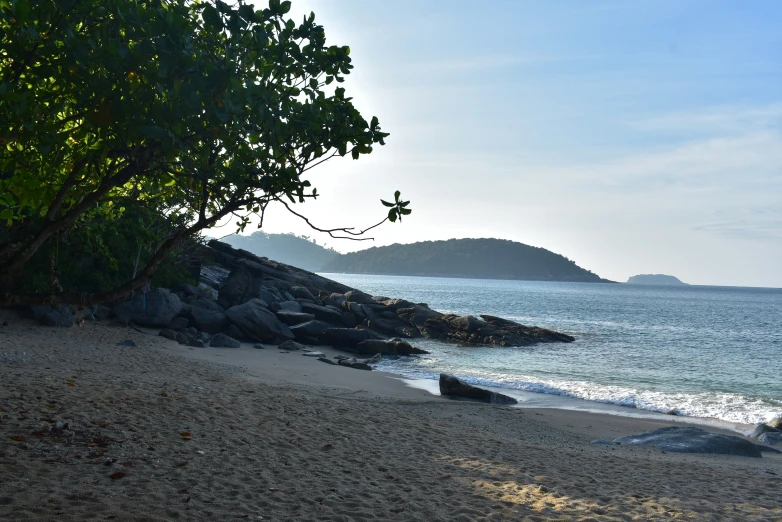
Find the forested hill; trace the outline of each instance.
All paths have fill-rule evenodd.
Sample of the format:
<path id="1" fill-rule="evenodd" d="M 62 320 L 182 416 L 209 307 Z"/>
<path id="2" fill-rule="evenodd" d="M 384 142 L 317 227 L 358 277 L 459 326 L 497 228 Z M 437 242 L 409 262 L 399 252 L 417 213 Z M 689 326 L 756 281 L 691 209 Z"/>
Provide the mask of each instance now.
<path id="1" fill-rule="evenodd" d="M 293 234 L 269 234 L 259 231 L 248 236 L 238 235 L 227 236 L 221 240 L 236 248 L 244 249 L 254 254 L 310 271 L 317 271 L 340 254 L 336 251 L 317 244 L 306 237 L 300 237 Z"/>
<path id="2" fill-rule="evenodd" d="M 592 282 L 607 282 L 595 274 L 578 266 L 572 260 L 548 250 L 506 240 L 494 239 L 452 239 L 445 241 L 432 241 L 376 247 L 336 257 L 322 267 L 321 271 L 328 272 L 478 278 L 553 281 Z"/>

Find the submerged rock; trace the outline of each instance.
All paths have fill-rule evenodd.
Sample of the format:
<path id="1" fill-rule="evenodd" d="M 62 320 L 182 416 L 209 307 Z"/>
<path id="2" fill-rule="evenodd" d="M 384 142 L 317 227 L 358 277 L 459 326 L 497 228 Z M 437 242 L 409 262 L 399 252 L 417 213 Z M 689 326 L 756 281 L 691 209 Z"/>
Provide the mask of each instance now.
<path id="1" fill-rule="evenodd" d="M 518 404 L 517 400 L 511 397 L 474 386 L 465 382 L 450 374 L 440 373 L 439 386 L 441 395 L 465 398 L 495 404 Z"/>
<path id="2" fill-rule="evenodd" d="M 655 446 L 662 451 L 672 452 L 695 453 L 724 454 L 758 458 L 762 457 L 761 451 L 774 451 L 773 449 L 762 446 L 737 436 L 712 433 L 699 428 L 691 427 L 670 426 L 663 428 L 652 430 L 635 435 L 621 437 L 614 439 L 615 443 L 627 445 L 646 446 Z"/>

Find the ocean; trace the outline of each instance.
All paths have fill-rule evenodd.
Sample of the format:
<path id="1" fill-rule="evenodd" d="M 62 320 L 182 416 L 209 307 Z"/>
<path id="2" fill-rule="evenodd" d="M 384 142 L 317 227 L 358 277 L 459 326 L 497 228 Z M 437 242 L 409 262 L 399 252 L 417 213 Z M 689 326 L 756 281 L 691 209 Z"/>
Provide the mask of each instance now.
<path id="1" fill-rule="evenodd" d="M 434 310 L 461 315 L 490 314 L 531 325 L 562 331 L 577 338 L 573 343 L 542 344 L 530 347 L 462 347 L 424 339 L 414 339 L 412 344 L 431 351 L 431 355 L 412 358 L 385 358 L 378 368 L 433 386 L 441 371 L 451 373 L 474 384 L 503 389 L 525 402 L 538 395 L 579 400 L 557 404 L 619 405 L 614 411 L 649 411 L 720 420 L 731 423 L 756 424 L 782 414 L 782 289 L 694 286 L 667 287 L 618 284 L 542 282 L 451 278 L 339 274 L 322 275 L 372 294 L 425 302 Z"/>

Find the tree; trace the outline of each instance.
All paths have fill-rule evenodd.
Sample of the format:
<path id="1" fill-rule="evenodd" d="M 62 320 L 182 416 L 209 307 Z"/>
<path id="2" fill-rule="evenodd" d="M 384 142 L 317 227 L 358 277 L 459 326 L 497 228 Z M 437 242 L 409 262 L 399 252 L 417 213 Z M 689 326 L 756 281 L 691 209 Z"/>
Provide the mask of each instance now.
<path id="1" fill-rule="evenodd" d="M 0 273 L 10 277 L 20 273 L 41 247 L 60 233 L 96 218 L 120 218 L 128 205 L 150 205 L 181 225 L 162 238 L 148 261 L 132 280 L 98 295 L 82 296 L 60 293 L 57 298 L 97 302 L 117 298 L 146 282 L 169 251 L 183 240 L 231 215 L 239 216 L 238 227 L 242 230 L 254 213 L 262 215 L 268 204 L 278 200 L 296 214 L 290 206 L 318 196 L 304 176 L 310 169 L 336 156 L 368 154 L 389 135 L 381 131 L 377 118 L 365 121 L 340 85 L 352 68 L 349 47 L 327 46 L 324 31 L 311 13 L 298 24 L 286 17 L 292 3 L 270 0 L 268 8 L 255 10 L 250 4 L 183 0 L 46 0 L 0 2 L 0 249 Z M 386 220 L 409 214 L 398 195 Z M 325 231 L 355 237 L 364 232 L 346 228 Z M 41 296 L 16 297 L 17 302 Z"/>

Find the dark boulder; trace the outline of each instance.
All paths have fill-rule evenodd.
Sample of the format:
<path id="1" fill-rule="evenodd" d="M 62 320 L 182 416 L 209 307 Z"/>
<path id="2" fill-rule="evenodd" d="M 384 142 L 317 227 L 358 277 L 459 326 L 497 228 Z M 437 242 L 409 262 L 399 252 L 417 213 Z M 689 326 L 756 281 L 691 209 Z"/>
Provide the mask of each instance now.
<path id="1" fill-rule="evenodd" d="M 367 359 L 360 359 L 349 357 L 339 357 L 337 361 L 337 365 L 363 370 L 371 371 L 372 369 L 371 365 L 380 362 L 381 358 L 381 354 L 377 354 L 371 358 Z"/>
<path id="2" fill-rule="evenodd" d="M 242 341 L 252 341 L 252 339 L 241 330 L 237 325 L 231 324 L 225 331 L 224 333 L 233 338 Z"/>
<path id="3" fill-rule="evenodd" d="M 146 293 L 146 307 L 142 302 L 142 294 L 137 294 L 132 301 L 123 302 L 113 308 L 113 314 L 123 322 L 131 321 L 139 325 L 152 327 L 157 326 L 168 326 L 174 318 L 178 316 L 183 310 L 183 303 L 179 297 L 166 289 L 156 288 Z"/>
<path id="4" fill-rule="evenodd" d="M 691 453 L 725 454 L 758 458 L 762 457 L 761 451 L 767 451 L 763 447 L 745 439 L 735 436 L 712 433 L 699 428 L 691 427 L 671 426 L 653 430 L 634 435 L 621 437 L 614 439 L 615 443 L 627 445 L 646 446 L 655 446 L 662 451 L 672 452 Z"/>
<path id="5" fill-rule="evenodd" d="M 224 311 L 204 308 L 197 306 L 191 306 L 190 315 L 194 325 L 200 330 L 212 334 L 216 334 L 225 330 L 230 325 L 230 320 Z"/>
<path id="6" fill-rule="evenodd" d="M 293 312 L 284 310 L 280 310 L 275 313 L 278 319 L 290 326 L 301 324 L 315 319 L 314 314 L 301 313 L 297 312 Z"/>
<path id="7" fill-rule="evenodd" d="M 72 327 L 75 322 L 75 315 L 71 307 L 63 304 L 59 304 L 54 308 L 44 313 L 41 320 L 44 325 L 56 327 Z"/>
<path id="8" fill-rule="evenodd" d="M 188 340 L 187 346 L 202 348 L 205 347 L 205 343 L 201 340 L 196 338 L 190 338 L 189 342 Z"/>
<path id="9" fill-rule="evenodd" d="M 314 315 L 316 319 L 336 324 L 342 324 L 342 317 L 341 312 L 330 309 L 316 304 L 303 302 L 305 303 L 300 303 L 301 311 L 305 313 L 309 313 Z"/>
<path id="10" fill-rule="evenodd" d="M 441 395 L 455 397 L 471 399 L 493 404 L 517 404 L 517 400 L 511 397 L 473 386 L 465 382 L 450 374 L 440 373 L 439 386 Z"/>
<path id="11" fill-rule="evenodd" d="M 218 333 L 213 336 L 210 342 L 210 347 L 221 348 L 239 348 L 241 345 L 240 341 L 222 333 Z"/>
<path id="12" fill-rule="evenodd" d="M 276 311 L 289 311 L 291 312 L 302 313 L 302 308 L 300 303 L 296 301 L 291 300 L 289 301 L 283 301 L 272 304 L 272 309 Z"/>
<path id="13" fill-rule="evenodd" d="M 169 324 L 169 328 L 173 330 L 183 330 L 189 327 L 190 323 L 189 323 L 188 319 L 180 316 L 181 317 L 175 317 Z"/>
<path id="14" fill-rule="evenodd" d="M 278 345 L 278 348 L 282 350 L 297 351 L 305 350 L 305 347 L 301 344 L 295 341 L 290 341 L 290 340 L 282 343 Z"/>
<path id="15" fill-rule="evenodd" d="M 315 320 L 293 326 L 290 328 L 294 335 L 296 340 L 300 342 L 304 342 L 310 344 L 318 344 L 318 339 L 330 328 L 330 325 L 322 321 Z"/>
<path id="16" fill-rule="evenodd" d="M 183 344 L 187 345 L 193 338 L 182 332 L 176 332 L 175 335 L 175 339 L 179 344 Z"/>
<path id="17" fill-rule="evenodd" d="M 376 338 L 375 334 L 368 330 L 364 329 L 336 328 L 330 328 L 321 336 L 326 343 L 336 348 L 348 351 L 355 351 L 359 343 L 366 340 Z"/>
<path id="18" fill-rule="evenodd" d="M 429 352 L 412 346 L 408 343 L 398 339 L 383 340 L 373 339 L 368 339 L 357 344 L 357 353 L 362 354 L 374 354 L 379 353 L 383 355 L 403 355 L 428 354 Z"/>
<path id="19" fill-rule="evenodd" d="M 780 432 L 780 430 L 776 428 L 769 426 L 765 424 L 759 424 L 748 436 L 751 438 L 759 438 L 763 434 L 767 432 Z"/>
<path id="20" fill-rule="evenodd" d="M 767 425 L 773 428 L 776 428 L 782 430 L 782 417 L 777 417 L 765 423 Z"/>
<path id="21" fill-rule="evenodd" d="M 229 319 L 243 331 L 246 335 L 255 340 L 263 342 L 274 342 L 280 340 L 291 340 L 295 338 L 293 333 L 288 326 L 277 319 L 275 315 L 266 308 L 265 303 L 259 299 L 252 299 L 245 303 L 231 307 L 225 312 Z"/>
<path id="22" fill-rule="evenodd" d="M 170 329 L 164 329 L 160 330 L 159 335 L 167 339 L 175 341 L 177 340 L 177 332 L 174 331 Z"/>
<path id="23" fill-rule="evenodd" d="M 782 432 L 778 431 L 774 432 L 766 432 L 758 437 L 758 441 L 767 444 L 775 445 L 782 442 Z"/>
<path id="24" fill-rule="evenodd" d="M 490 315 L 481 315 L 480 317 L 489 324 L 505 332 L 510 332 L 523 340 L 521 342 L 528 344 L 559 342 L 574 342 L 575 338 L 569 335 L 558 332 L 537 327 L 533 327 L 522 325 L 518 323 Z"/>
<path id="25" fill-rule="evenodd" d="M 262 279 L 243 266 L 239 266 L 233 270 L 229 276 L 220 285 L 218 295 L 218 303 L 226 309 L 238 305 L 245 303 L 251 299 L 259 298 L 261 293 Z"/>
<path id="26" fill-rule="evenodd" d="M 287 290 L 290 294 L 297 298 L 312 300 L 314 301 L 316 298 L 306 287 L 298 285 L 290 285 Z"/>

